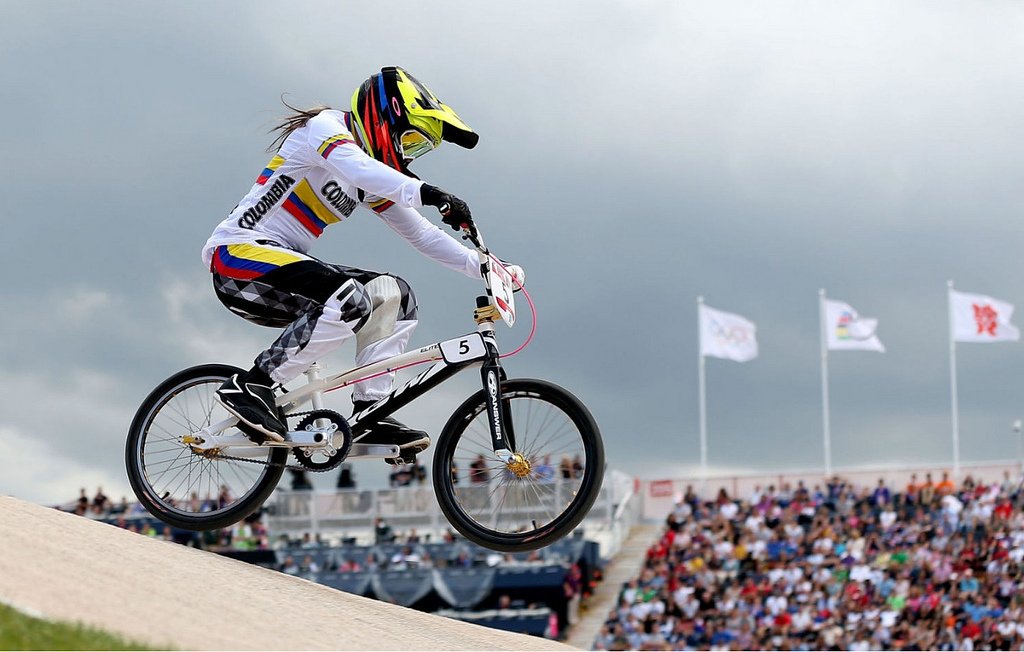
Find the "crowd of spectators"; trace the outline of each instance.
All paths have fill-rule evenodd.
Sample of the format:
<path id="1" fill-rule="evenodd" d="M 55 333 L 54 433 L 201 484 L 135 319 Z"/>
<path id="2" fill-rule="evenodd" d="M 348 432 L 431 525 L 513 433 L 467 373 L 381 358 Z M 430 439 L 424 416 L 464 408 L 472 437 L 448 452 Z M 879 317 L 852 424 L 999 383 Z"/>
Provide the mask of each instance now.
<path id="1" fill-rule="evenodd" d="M 228 528 L 201 532 L 192 532 L 173 529 L 150 515 L 139 502 L 129 502 L 126 496 L 119 501 L 111 501 L 100 486 L 91 499 L 86 489 L 82 488 L 76 501 L 57 508 L 88 518 L 105 522 L 125 530 L 146 536 L 213 551 L 238 550 L 268 550 L 272 548 L 268 531 L 262 520 L 260 512 Z M 213 503 L 220 504 L 230 503 L 233 499 L 227 487 L 222 487 L 217 496 L 205 500 L 193 495 L 191 509 L 195 511 L 201 511 Z"/>
<path id="2" fill-rule="evenodd" d="M 747 497 L 730 497 L 723 488 L 713 501 L 700 500 L 691 488 L 675 503 L 659 541 L 648 550 L 640 575 L 625 584 L 594 645 L 594 649 L 686 650 L 876 650 L 1020 650 L 1024 644 L 1024 521 L 1022 484 L 1006 473 L 1002 482 L 976 482 L 969 476 L 957 486 L 946 473 L 936 482 L 929 473 L 922 481 L 914 475 L 907 487 L 891 487 L 880 479 L 875 487 L 855 487 L 836 477 L 824 487 L 759 487 Z"/>

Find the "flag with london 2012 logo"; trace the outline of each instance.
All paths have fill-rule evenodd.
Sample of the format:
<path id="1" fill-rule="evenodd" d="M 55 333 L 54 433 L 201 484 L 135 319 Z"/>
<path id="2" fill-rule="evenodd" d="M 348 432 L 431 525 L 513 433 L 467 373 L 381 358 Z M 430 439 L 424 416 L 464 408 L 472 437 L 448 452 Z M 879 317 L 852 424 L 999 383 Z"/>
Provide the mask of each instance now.
<path id="1" fill-rule="evenodd" d="M 861 317 L 849 304 L 829 299 L 825 303 L 825 319 L 827 335 L 827 345 L 829 350 L 861 350 L 885 352 L 885 348 L 876 333 L 878 323 L 878 319 Z"/>
<path id="2" fill-rule="evenodd" d="M 1018 341 L 1020 337 L 1019 329 L 1011 322 L 1014 306 L 1010 303 L 983 295 L 961 292 L 950 289 L 949 293 L 953 337 L 955 341 L 974 342 Z"/>

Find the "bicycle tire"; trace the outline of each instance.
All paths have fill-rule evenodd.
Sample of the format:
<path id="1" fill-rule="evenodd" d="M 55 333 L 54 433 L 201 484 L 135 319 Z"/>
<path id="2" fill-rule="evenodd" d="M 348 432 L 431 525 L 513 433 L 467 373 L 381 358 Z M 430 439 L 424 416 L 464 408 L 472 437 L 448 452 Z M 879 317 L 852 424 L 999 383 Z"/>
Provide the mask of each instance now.
<path id="1" fill-rule="evenodd" d="M 534 379 L 514 379 L 502 381 L 501 389 L 505 415 L 511 418 L 512 433 L 518 449 L 532 463 L 526 477 L 516 477 L 494 456 L 487 424 L 486 396 L 484 390 L 478 391 L 459 406 L 443 427 L 433 459 L 433 483 L 440 508 L 451 525 L 469 540 L 487 548 L 504 552 L 524 552 L 547 546 L 569 534 L 586 516 L 599 494 L 604 474 L 604 449 L 598 426 L 586 406 L 570 392 L 550 382 Z M 531 425 L 532 405 L 520 410 L 517 403 L 524 399 L 539 403 L 538 411 L 548 409 L 541 424 L 546 429 L 565 428 L 579 436 L 579 450 L 584 462 L 580 482 L 551 481 L 540 475 L 538 462 L 545 454 L 524 430 Z M 491 470 L 498 470 L 501 475 L 497 484 L 507 486 L 497 510 L 505 506 L 510 490 L 519 492 L 522 499 L 519 515 L 513 518 L 508 528 L 498 530 L 494 501 L 497 489 L 491 488 L 492 482 L 474 487 L 472 473 L 469 484 L 457 488 L 459 475 L 453 471 L 452 461 L 464 461 L 466 452 L 472 453 L 472 445 L 482 454 L 491 453 Z M 557 506 L 567 485 L 572 496 L 549 521 L 539 525 L 530 515 L 543 508 L 546 500 Z M 487 501 L 475 507 L 469 504 L 475 492 L 478 499 L 483 490 L 487 490 Z M 460 452 L 460 442 L 473 438 L 477 439 Z M 492 517 L 490 524 L 480 521 L 484 515 Z M 530 529 L 522 530 L 523 523 L 528 519 Z M 483 424 L 475 424 L 482 417 Z"/>
<path id="2" fill-rule="evenodd" d="M 125 461 L 130 484 L 136 496 L 149 513 L 170 526 L 196 531 L 220 529 L 237 523 L 258 510 L 276 487 L 283 473 L 289 449 L 273 447 L 267 449 L 267 465 L 200 457 L 173 440 L 181 435 L 194 433 L 213 420 L 212 414 L 219 414 L 218 419 L 231 416 L 213 399 L 213 393 L 229 376 L 242 370 L 232 366 L 220 364 L 205 364 L 185 369 L 170 377 L 154 389 L 141 404 L 130 427 L 126 443 Z M 229 482 L 229 470 L 244 485 L 251 485 L 228 504 L 222 505 L 224 483 L 218 483 L 216 506 L 211 505 L 212 475 L 207 484 L 207 497 L 198 496 L 203 488 L 202 470 L 215 472 L 218 480 Z M 174 482 L 184 471 L 187 481 L 184 509 L 166 485 L 162 487 L 162 477 L 170 472 L 175 472 L 169 482 Z M 169 447 L 162 450 L 151 449 L 150 460 L 155 475 L 158 455 L 169 454 L 174 456 L 158 478 L 150 478 L 147 467 L 147 447 L 149 443 Z M 193 484 L 193 470 L 198 478 Z"/>

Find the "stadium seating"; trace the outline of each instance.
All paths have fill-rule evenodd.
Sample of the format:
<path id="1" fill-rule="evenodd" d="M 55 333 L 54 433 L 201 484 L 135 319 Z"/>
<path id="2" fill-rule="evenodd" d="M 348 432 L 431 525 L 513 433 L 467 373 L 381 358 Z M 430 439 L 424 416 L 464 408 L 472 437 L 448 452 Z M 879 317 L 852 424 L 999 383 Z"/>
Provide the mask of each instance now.
<path id="1" fill-rule="evenodd" d="M 618 600 L 593 644 L 593 649 L 657 649 L 1018 650 L 1024 648 L 1024 575 L 1024 484 L 1007 473 L 1002 483 L 978 483 L 969 476 L 957 485 L 950 478 L 934 484 L 929 473 L 921 484 L 912 479 L 904 492 L 880 479 L 876 486 L 860 487 L 832 478 L 825 487 L 756 490 L 748 499 L 736 499 L 722 490 L 714 501 L 683 495 L 667 516 L 662 537 L 650 547 L 639 574 L 622 585 Z"/>

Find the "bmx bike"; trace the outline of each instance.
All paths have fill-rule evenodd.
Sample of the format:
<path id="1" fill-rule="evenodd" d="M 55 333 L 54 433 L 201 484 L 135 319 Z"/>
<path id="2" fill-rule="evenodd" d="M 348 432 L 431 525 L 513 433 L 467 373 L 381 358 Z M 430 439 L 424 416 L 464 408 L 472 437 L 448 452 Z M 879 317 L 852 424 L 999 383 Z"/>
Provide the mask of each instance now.
<path id="1" fill-rule="evenodd" d="M 512 552 L 532 550 L 551 544 L 569 533 L 583 520 L 599 494 L 604 471 L 604 450 L 599 428 L 586 406 L 567 390 L 545 380 L 505 378 L 494 326 L 499 319 L 512 327 L 515 321 L 514 291 L 522 286 L 487 249 L 476 226 L 470 226 L 462 232 L 479 253 L 486 295 L 476 297 L 476 331 L 333 375 L 324 375 L 318 363 L 305 372 L 307 382 L 291 390 L 277 387 L 276 403 L 289 428 L 285 441 L 256 443 L 239 428 L 239 422 L 214 399 L 214 393 L 238 368 L 226 364 L 204 364 L 179 371 L 153 390 L 138 409 L 129 430 L 126 445 L 126 466 L 131 486 L 144 508 L 165 523 L 191 531 L 225 528 L 256 512 L 274 490 L 286 468 L 317 472 L 331 471 L 346 460 L 366 458 L 400 461 L 399 447 L 358 443 L 371 426 L 465 369 L 480 367 L 483 387 L 455 409 L 436 439 L 432 467 L 433 485 L 440 507 L 450 524 L 468 539 L 490 549 Z M 324 407 L 324 394 L 363 380 L 423 363 L 433 364 L 372 405 L 348 418 Z"/>

